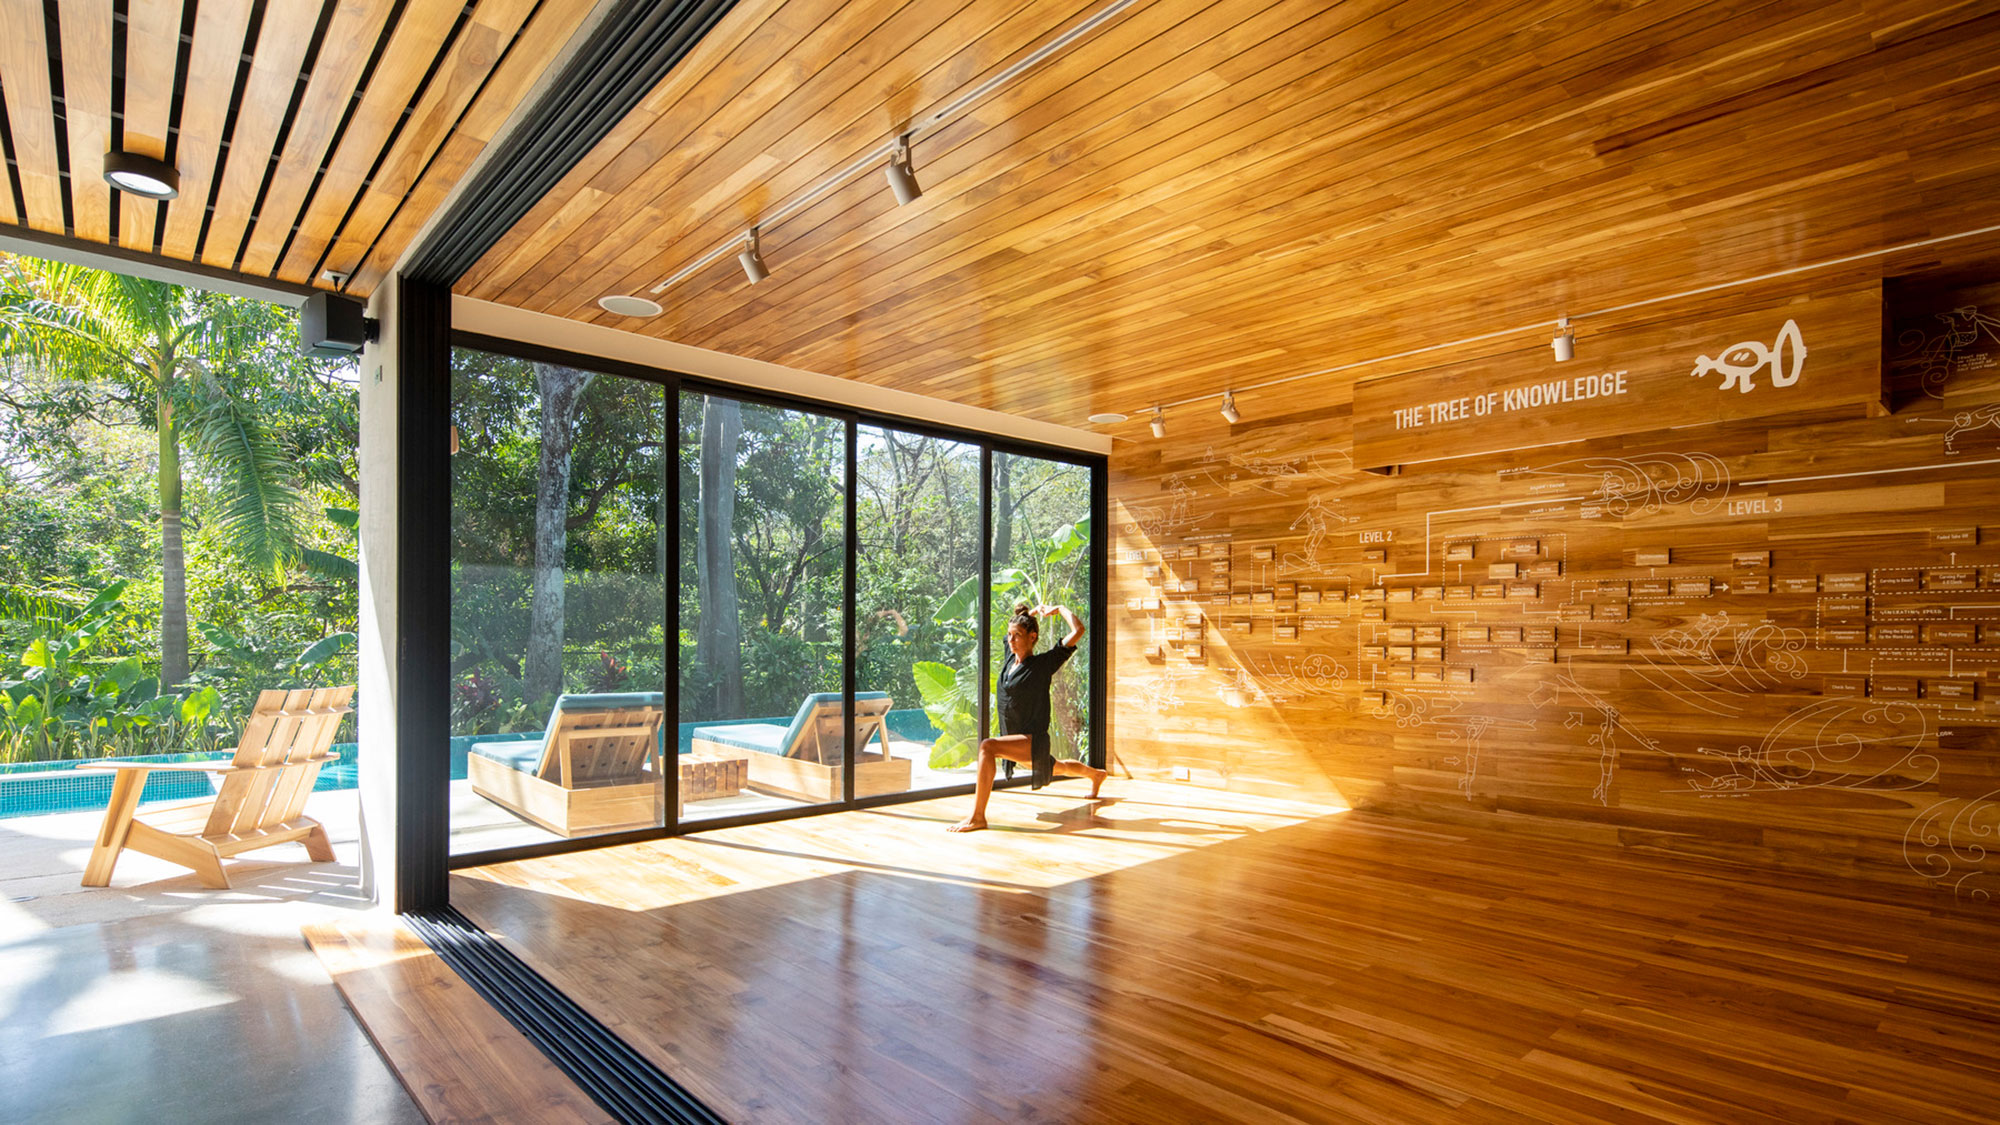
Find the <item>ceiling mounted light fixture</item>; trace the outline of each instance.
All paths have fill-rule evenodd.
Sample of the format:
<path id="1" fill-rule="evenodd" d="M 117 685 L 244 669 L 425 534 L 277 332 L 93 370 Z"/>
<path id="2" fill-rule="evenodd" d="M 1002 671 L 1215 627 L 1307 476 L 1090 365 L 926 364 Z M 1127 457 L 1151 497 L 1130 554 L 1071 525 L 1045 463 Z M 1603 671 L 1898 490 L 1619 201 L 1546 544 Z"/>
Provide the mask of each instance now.
<path id="1" fill-rule="evenodd" d="M 1105 425 L 1122 423 L 1128 420 L 1128 414 L 1114 412 L 1102 412 L 1088 415 L 1087 419 L 1091 424 Z"/>
<path id="2" fill-rule="evenodd" d="M 115 188 L 130 193 L 157 200 L 171 200 L 178 196 L 179 177 L 177 171 L 162 160 L 136 153 L 124 152 L 110 152 L 105 155 L 102 170 L 103 178 Z"/>
<path id="3" fill-rule="evenodd" d="M 1223 417 L 1231 424 L 1235 424 L 1241 421 L 1241 415 L 1235 404 L 1232 391 L 1226 390 L 1223 395 L 1223 404 L 1220 411 Z"/>
<path id="4" fill-rule="evenodd" d="M 759 231 L 757 227 L 752 227 L 746 236 L 746 245 L 744 250 L 739 253 L 738 259 L 750 283 L 754 285 L 769 276 L 769 271 L 761 256 Z"/>
<path id="5" fill-rule="evenodd" d="M 922 190 L 915 176 L 911 155 L 910 135 L 906 133 L 897 138 L 886 169 L 887 178 L 899 206 L 909 204 L 922 196 Z"/>
<path id="6" fill-rule="evenodd" d="M 628 295 L 608 295 L 598 299 L 598 303 L 602 309 L 616 315 L 628 317 L 651 317 L 660 315 L 663 310 L 662 305 L 646 298 Z"/>
<path id="7" fill-rule="evenodd" d="M 1569 319 L 1564 315 L 1557 322 L 1558 331 L 1551 344 L 1556 362 L 1566 362 L 1572 359 L 1574 354 L 1574 337 L 1569 328 Z"/>
<path id="8" fill-rule="evenodd" d="M 1165 437 L 1166 429 L 1163 410 L 1156 405 L 1150 425 L 1151 432 L 1154 438 L 1161 439 Z"/>

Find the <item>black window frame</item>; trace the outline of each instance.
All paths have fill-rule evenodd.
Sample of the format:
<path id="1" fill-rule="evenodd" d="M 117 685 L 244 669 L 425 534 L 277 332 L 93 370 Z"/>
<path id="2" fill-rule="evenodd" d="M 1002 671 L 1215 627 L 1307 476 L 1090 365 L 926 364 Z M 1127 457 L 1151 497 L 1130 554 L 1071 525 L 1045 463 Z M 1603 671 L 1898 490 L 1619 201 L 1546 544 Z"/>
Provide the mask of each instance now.
<path id="1" fill-rule="evenodd" d="M 1091 585 L 1087 637 L 1090 663 L 1090 763 L 1103 769 L 1107 758 L 1107 669 L 1108 459 L 1105 455 L 962 429 L 937 422 L 520 341 L 454 329 L 449 346 L 526 360 L 552 363 L 662 386 L 670 410 L 679 411 L 683 392 L 729 397 L 748 404 L 805 411 L 842 421 L 846 431 L 846 542 L 843 585 L 843 702 L 847 723 L 843 801 L 684 821 L 678 816 L 678 769 L 663 770 L 661 826 L 452 855 L 447 831 L 429 834 L 446 871 L 675 837 L 714 830 L 973 794 L 974 783 L 857 798 L 853 794 L 855 651 L 857 430 L 862 426 L 876 426 L 978 446 L 981 464 L 980 523 L 981 608 L 978 645 L 984 659 L 990 661 L 990 600 L 992 564 L 992 458 L 998 452 L 1076 466 L 1090 471 Z M 679 722 L 679 664 L 677 650 L 664 656 L 666 711 Z M 674 573 L 660 575 L 668 584 L 666 635 L 673 636 L 680 585 Z M 678 514 L 665 527 L 669 565 L 677 567 L 682 549 Z M 668 468 L 665 504 L 677 514 L 682 500 L 680 474 Z M 436 789 L 431 814 L 449 825 L 449 787 Z M 980 737 L 989 734 L 988 676 L 981 676 Z M 996 788 L 1018 788 L 1031 783 L 1026 775 L 996 782 Z M 441 748 L 405 746 L 402 753 L 441 754 Z M 662 419 L 669 435 L 679 434 L 678 415 Z M 452 496 L 445 489 L 441 514 L 448 525 Z M 429 695 L 447 696 L 449 686 L 440 682 Z"/>

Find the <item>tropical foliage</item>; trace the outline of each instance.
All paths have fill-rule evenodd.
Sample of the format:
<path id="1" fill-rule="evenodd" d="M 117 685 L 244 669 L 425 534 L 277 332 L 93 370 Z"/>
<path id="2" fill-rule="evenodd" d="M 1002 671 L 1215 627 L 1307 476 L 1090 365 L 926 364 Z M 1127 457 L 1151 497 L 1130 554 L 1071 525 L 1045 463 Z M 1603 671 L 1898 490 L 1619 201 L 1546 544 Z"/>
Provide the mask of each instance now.
<path id="1" fill-rule="evenodd" d="M 232 735 L 256 691 L 353 676 L 356 591 L 354 552 L 358 404 L 351 366 L 301 358 L 292 311 L 238 298 L 76 267 L 0 256 L 0 694 L 0 754 L 11 759 L 204 749 Z"/>
<path id="2" fill-rule="evenodd" d="M 847 429 L 839 418 L 689 392 L 673 403 L 659 387 L 629 379 L 596 377 L 575 395 L 565 433 L 549 434 L 548 388 L 567 386 L 529 361 L 463 349 L 455 356 L 454 415 L 461 436 L 453 465 L 453 730 L 462 734 L 534 729 L 545 723 L 554 691 L 661 690 L 668 668 L 665 645 L 676 646 L 681 722 L 789 717 L 808 693 L 840 691 L 843 686 Z M 977 650 L 981 478 L 976 445 L 863 425 L 858 429 L 854 544 L 857 689 L 891 694 L 898 710 L 923 708 L 934 727 L 933 767 L 961 766 L 976 750 L 978 677 L 993 670 Z M 1018 596 L 1088 605 L 1089 477 L 1080 468 L 1001 454 L 994 457 L 994 609 L 1001 616 Z M 538 550 L 558 522 L 563 529 L 560 686 L 531 684 L 529 656 L 538 632 Z M 1057 744 L 1073 755 L 1086 749 L 1088 673 L 1082 662 L 1057 682 Z M 546 451 L 566 448 L 569 465 L 554 489 Z M 666 472 L 678 472 L 681 503 L 670 512 Z"/>

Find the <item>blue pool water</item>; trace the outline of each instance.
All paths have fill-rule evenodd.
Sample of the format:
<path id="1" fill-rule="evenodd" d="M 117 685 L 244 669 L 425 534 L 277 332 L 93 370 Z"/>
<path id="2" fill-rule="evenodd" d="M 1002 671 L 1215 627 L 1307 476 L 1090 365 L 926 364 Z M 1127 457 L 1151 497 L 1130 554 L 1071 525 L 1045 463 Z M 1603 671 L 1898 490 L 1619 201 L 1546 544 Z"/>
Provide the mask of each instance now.
<path id="1" fill-rule="evenodd" d="M 80 769 L 81 761 L 57 762 L 0 764 L 0 818 L 100 809 L 108 803 L 114 773 Z M 140 798 L 144 803 L 205 797 L 215 792 L 211 775 L 179 771 L 151 773 Z M 357 787 L 358 744 L 346 743 L 333 746 L 341 760 L 322 769 L 314 791 L 349 789 Z M 451 738 L 451 779 L 465 780 L 468 747 L 475 742 L 531 741 L 543 738 L 543 731 Z M 934 731 L 922 709 L 892 711 L 887 717 L 891 735 L 900 740 L 930 743 Z M 226 761 L 231 755 L 227 750 L 213 753 L 122 757 L 103 760 L 138 762 Z M 696 726 L 735 725 L 731 723 L 704 722 L 679 724 L 679 749 L 682 754 L 691 753 L 692 732 Z M 790 716 L 736 721 L 746 723 L 789 723 Z"/>

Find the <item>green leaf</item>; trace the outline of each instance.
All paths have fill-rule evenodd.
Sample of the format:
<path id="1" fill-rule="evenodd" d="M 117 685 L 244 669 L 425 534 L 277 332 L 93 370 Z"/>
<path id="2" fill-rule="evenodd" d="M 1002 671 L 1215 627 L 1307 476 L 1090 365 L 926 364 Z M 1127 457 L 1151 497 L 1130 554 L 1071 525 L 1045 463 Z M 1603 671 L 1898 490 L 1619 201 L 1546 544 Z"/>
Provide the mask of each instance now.
<path id="1" fill-rule="evenodd" d="M 35 638 L 21 656 L 21 663 L 32 668 L 50 669 L 57 665 L 57 660 L 46 638 Z"/>
<path id="2" fill-rule="evenodd" d="M 933 615 L 933 621 L 942 624 L 950 624 L 972 618 L 976 613 L 977 599 L 979 595 L 979 581 L 976 576 L 965 579 L 937 609 Z"/>
<path id="3" fill-rule="evenodd" d="M 351 632 L 342 632 L 329 635 L 314 643 L 301 652 L 294 662 L 300 668 L 312 667 L 324 662 L 339 653 L 357 651 L 358 641 L 356 634 Z"/>
<path id="4" fill-rule="evenodd" d="M 325 514 L 330 522 L 350 530 L 358 530 L 358 512 L 351 509 L 332 507 L 326 507 Z"/>
<path id="5" fill-rule="evenodd" d="M 341 581 L 358 581 L 358 566 L 355 561 L 338 554 L 309 547 L 302 547 L 299 551 L 299 563 L 309 572 L 323 578 Z"/>

